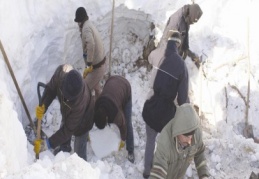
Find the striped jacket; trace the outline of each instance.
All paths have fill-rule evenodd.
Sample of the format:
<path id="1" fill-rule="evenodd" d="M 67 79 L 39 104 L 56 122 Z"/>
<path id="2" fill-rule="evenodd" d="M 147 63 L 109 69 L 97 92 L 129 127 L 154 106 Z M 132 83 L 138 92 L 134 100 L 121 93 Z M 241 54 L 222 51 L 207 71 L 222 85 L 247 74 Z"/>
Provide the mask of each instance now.
<path id="1" fill-rule="evenodd" d="M 150 175 L 150 179 L 179 179 L 183 178 L 189 165 L 194 160 L 197 171 L 200 179 L 205 176 L 209 176 L 209 174 L 204 153 L 205 148 L 204 144 L 202 140 L 202 133 L 199 126 L 199 118 L 196 113 L 194 109 L 191 105 L 186 103 L 181 106 L 177 108 L 175 116 L 164 128 L 158 138 L 157 145 L 154 156 L 153 165 Z M 195 130 L 195 132 L 190 146 L 184 149 L 183 149 L 178 145 L 178 141 L 176 136 L 192 131 Z"/>

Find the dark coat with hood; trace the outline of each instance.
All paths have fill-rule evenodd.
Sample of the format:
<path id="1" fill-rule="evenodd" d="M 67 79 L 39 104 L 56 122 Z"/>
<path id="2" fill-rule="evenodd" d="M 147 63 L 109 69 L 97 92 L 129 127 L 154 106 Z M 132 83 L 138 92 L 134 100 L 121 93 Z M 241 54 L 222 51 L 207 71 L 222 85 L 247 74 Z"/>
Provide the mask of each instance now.
<path id="1" fill-rule="evenodd" d="M 62 124 L 59 130 L 52 135 L 49 139 L 50 147 L 55 148 L 64 143 L 70 139 L 72 135 L 79 136 L 83 134 L 91 129 L 93 125 L 93 116 L 94 102 L 92 98 L 91 99 L 91 94 L 89 89 L 87 85 L 83 79 L 83 87 L 81 91 L 77 95 L 74 100 L 70 101 L 65 101 L 63 95 L 61 91 L 61 86 L 66 73 L 67 73 L 74 68 L 70 65 L 64 65 L 60 65 L 56 70 L 50 81 L 46 85 L 45 91 L 44 91 L 42 99 L 42 103 L 45 105 L 46 111 L 54 99 L 57 97 L 60 103 L 60 107 L 62 118 Z"/>
<path id="2" fill-rule="evenodd" d="M 185 104 L 178 107 L 175 115 L 174 119 L 169 122 L 164 128 L 159 136 L 157 141 L 157 145 L 154 156 L 153 165 L 150 175 L 150 179 L 156 179 L 160 178 L 169 179 L 183 179 L 187 169 L 192 161 L 194 160 L 195 165 L 198 173 L 199 178 L 210 175 L 208 169 L 206 162 L 206 159 L 204 154 L 205 148 L 202 138 L 202 132 L 200 128 L 200 121 L 198 116 L 191 104 Z M 191 145 L 183 149 L 179 144 L 177 136 L 194 131 L 192 130 L 196 130 L 192 138 Z"/>
<path id="3" fill-rule="evenodd" d="M 121 140 L 125 141 L 127 132 L 126 121 L 124 111 L 126 105 L 131 99 L 131 87 L 130 83 L 126 79 L 121 76 L 111 76 L 106 82 L 103 88 L 103 90 L 96 102 L 95 106 L 95 110 L 101 107 L 105 108 L 108 113 L 108 123 L 113 123 L 117 125 L 119 129 L 121 137 Z"/>
<path id="4" fill-rule="evenodd" d="M 165 52 L 164 57 L 159 68 L 154 66 L 155 70 L 153 74 L 154 78 L 153 87 L 153 93 L 150 98 L 147 99 L 144 105 L 142 115 L 145 122 L 153 129 L 158 132 L 161 132 L 162 129 L 174 116 L 176 108 L 174 101 L 177 96 L 177 101 L 179 105 L 189 102 L 188 93 L 188 88 L 189 82 L 188 71 L 184 61 L 182 59 L 178 54 L 177 50 L 176 41 L 168 40 L 167 48 Z"/>

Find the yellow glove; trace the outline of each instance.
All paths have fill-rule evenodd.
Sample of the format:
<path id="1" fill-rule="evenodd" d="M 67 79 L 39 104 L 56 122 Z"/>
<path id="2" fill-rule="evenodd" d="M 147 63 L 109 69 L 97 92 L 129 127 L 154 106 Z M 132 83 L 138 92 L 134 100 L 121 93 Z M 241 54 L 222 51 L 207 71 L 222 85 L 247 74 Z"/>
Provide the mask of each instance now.
<path id="1" fill-rule="evenodd" d="M 121 140 L 120 143 L 118 151 L 119 149 L 119 151 L 125 146 L 125 142 Z"/>
<path id="2" fill-rule="evenodd" d="M 39 154 L 41 150 L 41 146 L 42 140 L 40 139 L 36 139 L 34 142 L 34 152 L 37 154 Z"/>
<path id="3" fill-rule="evenodd" d="M 92 65 L 86 68 L 85 69 L 83 73 L 83 78 L 84 78 L 89 74 L 87 73 L 91 73 L 93 70 L 93 66 Z"/>
<path id="4" fill-rule="evenodd" d="M 41 106 L 37 106 L 35 112 L 36 110 L 36 118 L 40 120 L 42 119 L 45 112 L 45 105 L 44 104 Z"/>

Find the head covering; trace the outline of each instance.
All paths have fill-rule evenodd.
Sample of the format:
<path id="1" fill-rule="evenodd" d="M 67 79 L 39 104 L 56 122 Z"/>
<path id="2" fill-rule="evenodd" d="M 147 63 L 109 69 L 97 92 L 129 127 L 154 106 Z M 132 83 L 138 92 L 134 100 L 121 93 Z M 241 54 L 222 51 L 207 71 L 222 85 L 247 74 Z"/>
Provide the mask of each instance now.
<path id="1" fill-rule="evenodd" d="M 182 135 L 186 136 L 190 136 L 194 134 L 195 132 L 195 130 L 192 131 L 184 134 Z"/>
<path id="2" fill-rule="evenodd" d="M 181 43 L 181 35 L 179 31 L 175 30 L 169 30 L 168 34 L 169 32 L 169 36 L 168 41 L 171 40 L 179 43 L 180 45 Z"/>
<path id="3" fill-rule="evenodd" d="M 80 7 L 76 10 L 75 17 L 74 21 L 77 22 L 82 22 L 87 19 L 88 19 L 87 13 L 84 7 Z"/>
<path id="4" fill-rule="evenodd" d="M 77 71 L 73 69 L 74 70 L 69 71 L 65 76 L 63 80 L 61 90 L 63 94 L 64 98 L 68 99 L 66 100 L 71 100 L 75 99 L 82 90 L 83 88 L 83 80 L 81 75 Z"/>
<path id="5" fill-rule="evenodd" d="M 108 120 L 106 119 L 108 118 L 107 113 L 105 108 L 101 107 L 99 107 L 99 108 L 95 110 L 94 116 L 94 120 L 95 124 L 97 127 L 97 128 L 102 129 L 104 129 L 106 125 Z"/>
<path id="6" fill-rule="evenodd" d="M 192 24 L 198 21 L 202 15 L 203 13 L 199 5 L 197 4 L 193 4 L 189 5 L 189 15 L 188 13 L 189 20 L 189 24 Z"/>

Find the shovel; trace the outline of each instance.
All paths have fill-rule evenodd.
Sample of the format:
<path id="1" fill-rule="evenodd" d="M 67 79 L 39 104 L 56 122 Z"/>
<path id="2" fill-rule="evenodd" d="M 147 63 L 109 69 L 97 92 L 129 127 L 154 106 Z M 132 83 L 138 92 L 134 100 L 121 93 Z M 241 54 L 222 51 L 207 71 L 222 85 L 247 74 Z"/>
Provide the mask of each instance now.
<path id="1" fill-rule="evenodd" d="M 40 87 L 43 87 L 45 90 L 46 85 L 44 83 L 40 82 L 39 81 L 37 87 L 37 91 L 39 102 L 39 106 L 43 105 L 42 104 L 42 99 L 40 91 Z M 41 119 L 37 119 L 37 139 L 41 139 Z M 36 159 L 39 159 L 39 153 L 36 153 Z"/>

